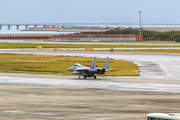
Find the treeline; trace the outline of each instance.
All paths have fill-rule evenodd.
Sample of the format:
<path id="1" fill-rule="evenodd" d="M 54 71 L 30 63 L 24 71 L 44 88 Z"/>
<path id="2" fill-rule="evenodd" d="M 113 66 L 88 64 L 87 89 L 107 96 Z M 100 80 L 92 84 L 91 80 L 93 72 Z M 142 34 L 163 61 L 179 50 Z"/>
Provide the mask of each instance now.
<path id="1" fill-rule="evenodd" d="M 153 40 L 168 41 L 175 41 L 180 42 L 180 31 L 176 31 L 162 32 L 152 31 L 146 30 L 142 30 L 141 33 L 143 36 L 145 40 Z M 139 30 L 137 29 L 122 29 L 118 30 L 111 30 L 103 32 L 82 32 L 82 34 L 139 34 Z"/>

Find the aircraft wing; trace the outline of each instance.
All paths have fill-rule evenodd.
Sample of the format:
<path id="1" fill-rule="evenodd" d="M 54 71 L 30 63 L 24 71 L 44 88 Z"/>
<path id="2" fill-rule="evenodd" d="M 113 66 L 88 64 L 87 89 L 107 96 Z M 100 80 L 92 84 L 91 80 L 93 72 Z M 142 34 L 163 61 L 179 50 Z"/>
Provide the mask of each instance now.
<path id="1" fill-rule="evenodd" d="M 82 67 L 78 68 L 75 70 L 80 71 L 85 70 L 89 70 L 91 68 L 85 68 L 83 67 L 81 68 Z"/>
<path id="2" fill-rule="evenodd" d="M 79 68 L 77 68 L 71 73 L 76 74 L 84 74 L 84 72 L 89 70 L 91 68 L 81 67 Z"/>

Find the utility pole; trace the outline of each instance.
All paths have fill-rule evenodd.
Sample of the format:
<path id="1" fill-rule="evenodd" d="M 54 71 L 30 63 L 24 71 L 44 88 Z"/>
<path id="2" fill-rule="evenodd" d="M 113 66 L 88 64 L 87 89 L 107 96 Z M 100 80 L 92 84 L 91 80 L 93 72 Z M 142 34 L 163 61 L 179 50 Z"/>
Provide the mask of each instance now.
<path id="1" fill-rule="evenodd" d="M 141 15 L 142 11 L 138 11 L 140 14 L 140 36 L 141 34 Z"/>

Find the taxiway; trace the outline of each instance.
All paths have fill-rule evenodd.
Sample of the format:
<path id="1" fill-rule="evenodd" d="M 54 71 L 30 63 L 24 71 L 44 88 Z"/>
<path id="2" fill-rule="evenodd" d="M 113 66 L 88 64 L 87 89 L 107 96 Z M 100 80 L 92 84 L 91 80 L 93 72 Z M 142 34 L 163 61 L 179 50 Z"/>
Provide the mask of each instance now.
<path id="1" fill-rule="evenodd" d="M 106 45 L 139 45 L 154 46 L 180 46 L 180 43 L 146 43 L 130 42 L 71 42 L 55 41 L 52 42 L 40 40 L 0 40 L 0 43 L 31 43 L 46 44 L 88 44 L 95 45 L 93 44 Z"/>

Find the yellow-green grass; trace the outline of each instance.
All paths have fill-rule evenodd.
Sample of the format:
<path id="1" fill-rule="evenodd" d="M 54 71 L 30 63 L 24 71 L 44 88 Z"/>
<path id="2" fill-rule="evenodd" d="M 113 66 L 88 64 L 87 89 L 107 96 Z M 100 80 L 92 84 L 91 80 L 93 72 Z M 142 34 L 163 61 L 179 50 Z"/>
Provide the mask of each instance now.
<path id="1" fill-rule="evenodd" d="M 0 49 L 6 49 L 21 48 L 36 48 L 38 46 L 42 46 L 44 48 L 163 48 L 167 47 L 165 48 L 172 47 L 180 47 L 180 45 L 178 46 L 156 46 L 150 45 L 152 46 L 144 45 L 101 45 L 95 44 L 97 45 L 83 44 L 40 44 L 36 43 L 38 44 L 32 43 L 33 44 L 29 43 L 0 43 Z"/>
<path id="2" fill-rule="evenodd" d="M 8 72 L 27 73 L 31 73 L 50 74 L 55 74 L 68 75 L 72 75 L 72 73 L 66 70 L 72 66 L 76 63 L 79 63 L 83 65 L 91 65 L 92 62 L 94 58 L 85 57 L 67 56 L 61 56 L 41 55 L 28 55 L 10 54 L 0 54 L 0 72 Z M 135 64 L 131 62 L 123 60 L 116 60 L 110 59 L 109 62 L 109 67 L 111 71 L 111 68 L 115 69 L 119 69 L 117 71 L 107 72 L 106 72 L 105 76 L 137 76 L 139 75 L 138 66 Z M 106 59 L 98 58 L 97 59 L 97 64 L 99 67 L 103 67 L 105 60 Z"/>

